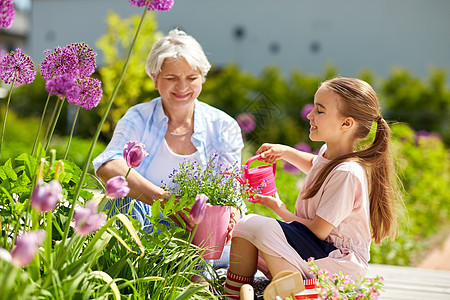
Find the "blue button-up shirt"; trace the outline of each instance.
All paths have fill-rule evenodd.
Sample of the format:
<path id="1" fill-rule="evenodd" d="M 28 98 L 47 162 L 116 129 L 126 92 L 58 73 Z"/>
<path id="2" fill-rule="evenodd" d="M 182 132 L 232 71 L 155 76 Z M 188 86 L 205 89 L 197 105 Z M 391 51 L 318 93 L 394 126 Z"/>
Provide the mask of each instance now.
<path id="1" fill-rule="evenodd" d="M 157 151 L 162 143 L 168 127 L 168 118 L 164 112 L 161 98 L 159 97 L 150 102 L 138 104 L 130 108 L 127 112 L 118 122 L 111 140 L 104 152 L 93 160 L 95 171 L 105 162 L 115 159 L 123 159 L 123 147 L 127 142 L 132 141 L 143 143 L 146 150 L 149 154 L 135 170 L 143 176 L 150 170 L 147 170 Z M 194 109 L 194 132 L 190 140 L 197 150 L 202 164 L 205 165 L 209 158 L 216 152 L 218 153 L 218 163 L 224 163 L 227 167 L 241 162 L 241 151 L 243 147 L 243 142 L 240 128 L 235 120 L 224 112 L 205 103 L 201 102 L 196 99 Z"/>

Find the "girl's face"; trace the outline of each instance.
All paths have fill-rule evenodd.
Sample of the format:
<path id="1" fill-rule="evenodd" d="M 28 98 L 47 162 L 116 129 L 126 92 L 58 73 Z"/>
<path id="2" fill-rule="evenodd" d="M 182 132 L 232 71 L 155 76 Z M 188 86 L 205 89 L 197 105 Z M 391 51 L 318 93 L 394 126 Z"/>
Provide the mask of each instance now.
<path id="1" fill-rule="evenodd" d="M 199 95 L 202 89 L 203 78 L 200 71 L 197 69 L 193 69 L 184 58 L 177 59 L 175 58 L 166 58 L 162 66 L 161 71 L 155 79 L 154 83 L 156 88 L 159 92 L 164 104 L 176 108 L 180 108 L 186 105 L 190 105 Z"/>
<path id="2" fill-rule="evenodd" d="M 345 118 L 339 114 L 338 108 L 338 104 L 340 100 L 339 96 L 327 88 L 323 86 L 317 90 L 314 99 L 314 108 L 307 116 L 310 121 L 310 132 L 309 136 L 312 141 L 323 141 L 328 144 L 338 142 L 342 139 L 342 128 Z"/>

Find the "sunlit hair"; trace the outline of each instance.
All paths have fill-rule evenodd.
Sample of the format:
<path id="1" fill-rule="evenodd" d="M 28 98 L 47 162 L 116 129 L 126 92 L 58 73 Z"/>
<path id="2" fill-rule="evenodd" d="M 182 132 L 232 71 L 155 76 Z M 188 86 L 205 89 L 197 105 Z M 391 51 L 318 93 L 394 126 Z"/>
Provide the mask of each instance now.
<path id="1" fill-rule="evenodd" d="M 368 172 L 370 191 L 369 197 L 370 201 L 370 213 L 372 237 L 377 245 L 386 237 L 394 237 L 397 226 L 395 208 L 395 199 L 399 197 L 395 191 L 396 178 L 389 148 L 390 140 L 390 129 L 387 123 L 381 116 L 379 103 L 376 93 L 369 84 L 361 80 L 352 78 L 335 78 L 324 82 L 321 86 L 330 90 L 339 96 L 338 109 L 340 115 L 344 117 L 352 117 L 355 121 L 355 140 L 364 140 L 369 134 L 374 121 L 377 125 L 375 137 L 372 143 L 365 149 L 344 155 L 329 162 L 321 171 L 314 184 L 307 192 L 305 196 L 306 199 L 313 197 L 319 190 L 329 173 L 339 164 L 345 161 L 356 161 L 365 166 Z"/>
<path id="2" fill-rule="evenodd" d="M 174 58 L 179 59 L 184 58 L 193 69 L 198 69 L 201 73 L 204 81 L 207 74 L 211 67 L 211 66 L 201 46 L 193 37 L 188 35 L 183 31 L 176 29 L 172 29 L 168 35 L 161 38 L 154 44 L 149 54 L 145 67 L 146 73 L 153 79 L 155 79 L 161 71 L 162 66 L 166 58 Z"/>

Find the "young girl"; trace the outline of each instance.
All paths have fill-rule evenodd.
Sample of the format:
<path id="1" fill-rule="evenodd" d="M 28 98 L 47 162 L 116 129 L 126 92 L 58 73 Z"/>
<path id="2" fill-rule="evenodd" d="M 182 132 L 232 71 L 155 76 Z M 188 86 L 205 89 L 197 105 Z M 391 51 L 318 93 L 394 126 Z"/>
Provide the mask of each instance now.
<path id="1" fill-rule="evenodd" d="M 295 214 L 288 211 L 284 203 L 277 197 L 255 195 L 255 202 L 272 209 L 283 221 L 257 215 L 248 215 L 238 222 L 233 233 L 230 262 L 225 287 L 230 299 L 239 299 L 239 290 L 241 285 L 252 282 L 257 268 L 268 268 L 268 277 L 284 270 L 300 271 L 305 279 L 311 277 L 306 263 L 309 257 L 315 257 L 317 266 L 325 269 L 332 273 L 345 272 L 355 279 L 366 274 L 368 267 L 370 243 L 373 237 L 375 243 L 380 243 L 384 237 L 395 235 L 396 219 L 394 209 L 394 196 L 391 179 L 393 165 L 389 153 L 390 130 L 388 125 L 381 115 L 377 97 L 371 86 L 363 81 L 351 78 L 335 78 L 322 83 L 314 98 L 314 109 L 307 115 L 310 122 L 310 140 L 325 142 L 317 155 L 306 153 L 284 145 L 264 144 L 256 151 L 266 163 L 273 163 L 280 158 L 289 162 L 307 174 L 295 206 Z M 374 122 L 377 126 L 376 135 L 372 144 L 362 151 L 355 151 L 356 143 L 367 137 Z"/>

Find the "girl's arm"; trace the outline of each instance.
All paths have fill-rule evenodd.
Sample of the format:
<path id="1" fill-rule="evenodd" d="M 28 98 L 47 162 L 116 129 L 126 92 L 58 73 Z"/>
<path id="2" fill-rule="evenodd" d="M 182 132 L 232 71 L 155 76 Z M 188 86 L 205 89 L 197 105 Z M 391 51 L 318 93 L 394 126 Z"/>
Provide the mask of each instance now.
<path id="1" fill-rule="evenodd" d="M 261 159 L 267 163 L 274 163 L 277 159 L 282 159 L 290 163 L 295 166 L 303 172 L 308 173 L 312 166 L 313 158 L 316 156 L 313 154 L 297 150 L 297 149 L 284 145 L 276 144 L 271 144 L 265 143 L 257 150 L 256 154 L 261 154 Z"/>
<path id="2" fill-rule="evenodd" d="M 267 196 L 263 196 L 258 194 L 253 197 L 255 203 L 261 204 L 271 209 L 286 222 L 296 221 L 303 224 L 309 228 L 319 239 L 324 240 L 330 233 L 334 227 L 333 225 L 316 215 L 313 220 L 301 218 L 292 213 L 288 210 L 286 206 L 279 198 L 275 197 Z"/>

